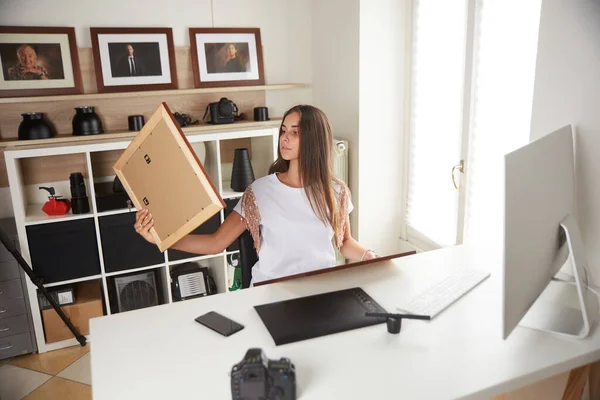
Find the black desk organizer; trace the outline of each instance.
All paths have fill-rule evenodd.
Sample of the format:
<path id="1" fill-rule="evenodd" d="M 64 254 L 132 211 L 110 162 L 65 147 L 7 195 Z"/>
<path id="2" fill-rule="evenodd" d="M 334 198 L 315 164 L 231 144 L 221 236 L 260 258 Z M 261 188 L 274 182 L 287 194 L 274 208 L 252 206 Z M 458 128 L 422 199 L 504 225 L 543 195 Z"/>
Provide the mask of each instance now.
<path id="1" fill-rule="evenodd" d="M 374 325 L 387 322 L 385 317 L 371 317 L 364 315 L 368 312 L 387 313 L 384 309 L 359 287 L 353 288 L 256 306 L 255 308 L 277 346 L 290 343 Z"/>

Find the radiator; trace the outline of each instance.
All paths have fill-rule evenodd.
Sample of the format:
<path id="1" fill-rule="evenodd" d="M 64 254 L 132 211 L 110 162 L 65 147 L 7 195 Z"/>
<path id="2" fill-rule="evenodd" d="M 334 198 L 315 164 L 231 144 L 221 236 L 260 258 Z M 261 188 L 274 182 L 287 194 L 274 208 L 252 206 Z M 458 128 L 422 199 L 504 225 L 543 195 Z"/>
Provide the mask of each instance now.
<path id="1" fill-rule="evenodd" d="M 341 180 L 348 185 L 348 142 L 345 140 L 334 139 L 332 155 L 333 159 L 333 172 L 336 177 Z M 346 261 L 344 257 L 334 245 L 336 256 L 336 261 L 337 265 L 344 264 Z"/>
<path id="2" fill-rule="evenodd" d="M 333 171 L 336 177 L 344 182 L 344 183 L 348 184 L 348 142 L 344 140 L 334 139 L 333 150 Z"/>

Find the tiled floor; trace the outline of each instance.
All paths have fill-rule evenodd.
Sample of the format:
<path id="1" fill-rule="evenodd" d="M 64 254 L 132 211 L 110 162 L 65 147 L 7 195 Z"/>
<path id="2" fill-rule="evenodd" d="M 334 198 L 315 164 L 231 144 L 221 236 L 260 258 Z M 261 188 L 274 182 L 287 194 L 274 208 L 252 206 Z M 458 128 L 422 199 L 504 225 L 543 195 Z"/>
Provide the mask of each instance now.
<path id="1" fill-rule="evenodd" d="M 46 400 L 65 399 L 83 400 L 92 398 L 91 387 L 90 355 L 89 351 L 91 344 L 87 343 L 86 347 L 76 346 L 41 354 L 26 355 L 9 360 L 0 360 L 0 400 L 35 400 L 42 399 Z"/>

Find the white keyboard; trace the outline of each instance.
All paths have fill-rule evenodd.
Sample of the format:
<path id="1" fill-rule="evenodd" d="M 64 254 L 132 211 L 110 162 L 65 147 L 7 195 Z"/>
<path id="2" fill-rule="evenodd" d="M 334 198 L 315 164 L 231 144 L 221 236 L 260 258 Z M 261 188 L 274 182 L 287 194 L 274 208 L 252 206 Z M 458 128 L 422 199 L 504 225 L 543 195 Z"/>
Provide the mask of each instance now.
<path id="1" fill-rule="evenodd" d="M 490 272 L 484 270 L 467 268 L 454 273 L 440 282 L 419 295 L 407 304 L 397 306 L 398 310 L 417 315 L 427 315 L 433 318 L 438 314 L 480 283 L 490 276 Z"/>

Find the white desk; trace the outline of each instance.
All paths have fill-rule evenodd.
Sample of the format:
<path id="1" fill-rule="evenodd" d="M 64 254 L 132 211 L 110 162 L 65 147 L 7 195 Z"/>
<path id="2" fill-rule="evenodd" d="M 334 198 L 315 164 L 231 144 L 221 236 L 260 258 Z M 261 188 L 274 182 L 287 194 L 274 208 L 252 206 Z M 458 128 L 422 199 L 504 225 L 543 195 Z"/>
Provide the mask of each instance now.
<path id="1" fill-rule="evenodd" d="M 231 399 L 229 373 L 232 365 L 240 361 L 249 347 L 262 347 L 269 358 L 289 357 L 296 366 L 299 399 L 447 399 L 464 398 L 485 399 L 598 360 L 600 356 L 600 332 L 595 326 L 592 335 L 584 340 L 565 339 L 520 327 L 504 342 L 501 337 L 501 253 L 458 246 L 370 265 L 219 295 L 94 319 L 91 323 L 91 355 L 93 399 Z M 405 320 L 399 335 L 389 334 L 384 324 L 276 347 L 254 309 L 254 305 L 351 287 L 360 286 L 388 311 L 394 312 L 397 301 L 408 299 L 452 270 L 471 265 L 486 268 L 492 272 L 492 276 L 432 321 Z M 245 329 L 227 339 L 194 322 L 194 318 L 210 310 L 215 310 L 245 325 Z"/>

